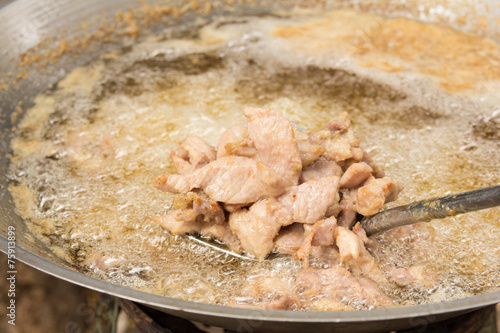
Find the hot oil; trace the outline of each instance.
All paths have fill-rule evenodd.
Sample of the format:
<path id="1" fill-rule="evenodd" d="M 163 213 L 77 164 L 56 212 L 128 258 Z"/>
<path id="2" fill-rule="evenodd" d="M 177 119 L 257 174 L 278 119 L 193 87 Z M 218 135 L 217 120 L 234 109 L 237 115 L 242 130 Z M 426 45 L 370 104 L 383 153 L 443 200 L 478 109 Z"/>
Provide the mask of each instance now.
<path id="1" fill-rule="evenodd" d="M 299 263 L 287 258 L 259 263 L 236 259 L 201 246 L 180 236 L 172 236 L 154 223 L 144 219 L 147 214 L 160 215 L 169 211 L 173 196 L 155 189 L 152 180 L 158 174 L 174 171 L 168 154 L 178 141 L 189 135 L 198 135 L 214 146 L 227 126 L 244 121 L 242 111 L 245 106 L 274 107 L 291 120 L 312 130 L 319 130 L 332 117 L 343 111 L 349 112 L 355 133 L 376 161 L 389 175 L 405 184 L 405 189 L 395 205 L 495 184 L 500 180 L 499 142 L 473 135 L 472 126 L 478 115 L 491 114 L 494 103 L 486 94 L 479 99 L 467 91 L 460 93 L 446 91 L 435 77 L 422 75 L 408 60 L 404 71 L 396 73 L 366 66 L 368 54 L 351 51 L 351 41 L 371 31 L 364 14 L 342 11 L 323 14 L 303 14 L 229 20 L 195 28 L 198 32 L 184 39 L 155 38 L 133 47 L 131 51 L 106 55 L 85 67 L 74 71 L 54 89 L 38 97 L 19 126 L 19 134 L 12 142 L 13 154 L 11 172 L 13 180 L 10 188 L 21 216 L 25 218 L 31 230 L 62 256 L 77 264 L 87 273 L 118 284 L 177 298 L 224 305 L 236 297 L 244 297 L 241 291 L 247 280 L 269 275 L 293 278 L 301 268 Z M 374 254 L 384 270 L 421 265 L 436 282 L 429 285 L 385 288 L 402 306 L 469 296 L 499 289 L 500 277 L 499 208 L 432 222 L 403 231 L 397 230 L 373 237 L 381 246 Z M 298 47 L 291 32 L 315 32 L 313 27 L 343 21 L 355 22 L 347 27 L 336 23 L 336 35 L 343 37 L 340 44 L 318 33 L 311 49 Z M 380 55 L 374 53 L 372 61 L 381 61 Z M 351 304 L 356 308 L 363 308 L 363 304 Z"/>

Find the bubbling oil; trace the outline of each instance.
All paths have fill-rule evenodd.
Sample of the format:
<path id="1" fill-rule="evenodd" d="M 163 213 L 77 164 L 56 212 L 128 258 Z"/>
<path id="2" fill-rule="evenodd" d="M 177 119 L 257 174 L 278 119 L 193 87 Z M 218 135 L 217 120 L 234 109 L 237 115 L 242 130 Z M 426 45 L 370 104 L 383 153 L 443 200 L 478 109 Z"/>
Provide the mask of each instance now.
<path id="1" fill-rule="evenodd" d="M 344 111 L 350 112 L 355 133 L 376 161 L 389 175 L 405 184 L 405 189 L 395 205 L 466 190 L 497 184 L 500 178 L 500 142 L 473 134 L 472 127 L 477 118 L 493 112 L 494 96 L 451 92 L 442 89 L 435 77 L 422 75 L 408 60 L 405 71 L 395 73 L 366 65 L 367 58 L 380 62 L 380 54 L 349 52 L 345 36 L 366 33 L 366 13 L 336 12 L 221 19 L 204 26 L 192 27 L 199 32 L 177 40 L 158 36 L 136 45 L 131 50 L 104 55 L 90 64 L 71 73 L 54 88 L 35 99 L 35 106 L 26 113 L 12 142 L 11 191 L 20 214 L 34 233 L 57 253 L 89 274 L 114 283 L 149 292 L 181 299 L 224 305 L 238 297 L 247 280 L 270 274 L 293 280 L 300 268 L 299 263 L 287 258 L 259 263 L 237 259 L 202 246 L 181 236 L 173 236 L 156 224 L 143 218 L 149 214 L 161 215 L 169 212 L 173 195 L 155 190 L 152 179 L 158 174 L 174 171 L 168 154 L 177 142 L 190 135 L 198 135 L 214 146 L 227 126 L 243 121 L 242 111 L 245 106 L 274 107 L 292 121 L 313 130 L 318 130 L 332 117 Z M 500 214 L 497 208 L 441 220 L 402 230 L 398 229 L 374 237 L 380 248 L 373 253 L 383 270 L 420 265 L 436 282 L 429 286 L 410 286 L 384 289 L 402 306 L 466 297 L 500 289 Z M 337 44 L 322 32 L 311 36 L 312 26 L 327 22 L 341 22 L 349 18 L 350 26 L 336 25 L 335 35 L 344 38 Z M 299 31 L 315 39 L 312 48 L 299 47 L 291 36 Z M 356 308 L 363 308 L 363 304 L 350 304 Z"/>

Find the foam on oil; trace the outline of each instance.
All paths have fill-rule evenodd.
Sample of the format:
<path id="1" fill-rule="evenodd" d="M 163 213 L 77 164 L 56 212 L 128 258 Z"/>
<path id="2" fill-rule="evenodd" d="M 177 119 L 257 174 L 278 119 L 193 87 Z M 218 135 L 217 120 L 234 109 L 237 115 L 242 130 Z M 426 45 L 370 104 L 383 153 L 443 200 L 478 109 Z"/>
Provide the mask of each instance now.
<path id="1" fill-rule="evenodd" d="M 351 115 L 355 132 L 363 145 L 390 176 L 403 182 L 405 189 L 396 204 L 497 184 L 500 178 L 500 143 L 473 134 L 472 127 L 478 116 L 492 114 L 496 96 L 480 90 L 448 91 L 435 74 L 424 75 L 413 60 L 375 52 L 358 52 L 359 36 L 368 35 L 383 18 L 354 12 L 337 11 L 323 14 L 312 13 L 254 18 L 223 19 L 198 29 L 197 38 L 175 39 L 156 37 L 135 46 L 131 51 L 106 55 L 87 66 L 72 72 L 52 90 L 39 96 L 20 124 L 17 137 L 12 141 L 11 190 L 20 214 L 36 234 L 60 255 L 77 264 L 88 273 L 111 282 L 175 298 L 218 304 L 225 304 L 236 297 L 248 279 L 271 274 L 293 279 L 300 267 L 299 263 L 286 259 L 257 263 L 239 260 L 203 247 L 182 237 L 171 235 L 153 222 L 143 219 L 148 214 L 165 214 L 169 209 L 173 196 L 153 188 L 153 176 L 174 171 L 168 154 L 178 141 L 189 135 L 198 135 L 214 146 L 227 126 L 243 121 L 242 111 L 245 106 L 274 107 L 291 120 L 316 131 L 334 116 L 345 110 Z M 381 246 L 374 254 L 383 269 L 421 265 L 436 282 L 424 287 L 390 288 L 386 290 L 401 306 L 463 297 L 500 289 L 500 216 L 498 208 L 432 222 L 406 231 L 395 230 L 375 237 Z M 335 39 L 317 27 L 334 27 Z M 301 37 L 314 40 L 307 49 L 300 44 Z M 397 71 L 386 65 L 387 59 L 405 69 Z M 351 304 L 358 309 L 363 304 Z"/>

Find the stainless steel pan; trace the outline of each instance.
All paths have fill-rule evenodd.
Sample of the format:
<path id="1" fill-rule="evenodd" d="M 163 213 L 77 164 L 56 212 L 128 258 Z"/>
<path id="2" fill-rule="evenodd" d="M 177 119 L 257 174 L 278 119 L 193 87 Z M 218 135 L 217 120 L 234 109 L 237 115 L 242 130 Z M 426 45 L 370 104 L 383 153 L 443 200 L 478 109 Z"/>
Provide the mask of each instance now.
<path id="1" fill-rule="evenodd" d="M 89 19 L 95 15 L 102 16 L 102 12 L 114 13 L 120 9 L 139 5 L 137 0 L 110 1 L 92 0 L 83 1 L 63 0 L 13 1 L 0 1 L 0 73 L 6 80 L 0 92 L 0 250 L 7 253 L 8 243 L 8 230 L 15 230 L 16 244 L 15 253 L 16 259 L 54 276 L 82 286 L 154 307 L 170 314 L 209 324 L 246 332 L 262 331 L 269 332 L 301 332 L 305 330 L 325 331 L 374 332 L 420 327 L 489 305 L 500 302 L 500 291 L 458 300 L 418 306 L 368 311 L 346 312 L 304 312 L 251 310 L 204 304 L 163 297 L 116 285 L 87 276 L 74 269 L 72 265 L 57 257 L 29 231 L 21 218 L 15 213 L 12 199 L 7 189 L 8 181 L 6 174 L 8 164 L 9 142 L 16 119 L 13 115 L 22 100 L 22 110 L 30 106 L 30 98 L 62 78 L 68 70 L 83 64 L 97 54 L 122 46 L 122 41 L 118 36 L 115 41 L 79 52 L 64 55 L 42 70 L 31 68 L 26 74 L 26 79 L 20 80 L 14 88 L 11 82 L 23 68 L 16 68 L 23 53 L 42 42 L 45 35 L 62 35 L 67 39 L 81 35 L 80 22 L 85 18 Z M 443 0 L 443 6 L 439 7 L 440 1 L 432 1 L 433 6 L 443 13 L 461 13 L 467 15 L 469 29 L 485 18 L 492 24 L 482 33 L 489 34 L 493 37 L 500 32 L 495 22 L 500 15 L 498 5 L 493 0 L 480 2 L 462 1 L 451 4 Z M 344 1 L 329 1 L 328 7 L 352 6 L 391 13 L 409 15 L 425 9 L 427 1 L 353 1 L 352 5 Z M 286 1 L 266 2 L 265 6 L 258 2 L 236 1 L 230 8 L 225 5 L 214 10 L 218 15 L 230 10 L 232 14 L 253 14 L 267 11 L 271 8 L 282 8 L 287 9 L 296 4 L 305 5 L 325 4 L 325 1 Z M 173 20 L 172 24 L 181 24 L 194 18 L 197 14 L 189 11 Z M 99 24 L 90 20 L 90 31 Z M 437 18 L 429 13 L 428 20 Z"/>

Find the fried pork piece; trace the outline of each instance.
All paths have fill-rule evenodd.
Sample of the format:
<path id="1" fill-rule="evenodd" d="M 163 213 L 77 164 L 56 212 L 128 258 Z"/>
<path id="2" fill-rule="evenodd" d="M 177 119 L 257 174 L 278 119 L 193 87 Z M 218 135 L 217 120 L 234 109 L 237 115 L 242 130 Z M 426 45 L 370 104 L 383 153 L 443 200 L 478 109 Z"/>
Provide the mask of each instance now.
<path id="1" fill-rule="evenodd" d="M 319 221 L 313 225 L 309 225 L 305 224 L 304 229 L 305 233 L 303 242 L 297 252 L 297 258 L 302 261 L 304 269 L 305 268 L 309 267 L 309 256 L 312 250 L 312 245 L 321 246 L 329 246 L 334 244 L 337 232 L 337 228 L 335 216 L 330 218 Z"/>
<path id="2" fill-rule="evenodd" d="M 432 276 L 424 272 L 423 266 L 413 266 L 407 269 L 405 268 L 394 268 L 389 271 L 390 280 L 400 286 L 406 286 L 410 284 L 416 284 L 428 287 L 432 286 L 435 282 Z"/>
<path id="3" fill-rule="evenodd" d="M 325 214 L 325 217 L 329 217 L 333 216 L 337 218 L 339 215 L 341 211 L 340 200 L 340 196 L 337 192 L 337 196 L 336 201 L 333 205 L 328 208 Z"/>
<path id="4" fill-rule="evenodd" d="M 209 199 L 201 190 L 195 190 L 179 196 L 177 196 L 174 200 L 172 207 L 173 211 L 166 215 L 161 217 L 147 216 L 147 218 L 155 221 L 174 234 L 179 234 L 193 232 L 197 232 L 200 227 L 196 227 L 196 223 L 207 222 L 218 224 L 224 223 L 225 219 L 224 213 L 220 205 L 216 202 Z M 183 232 L 183 230 L 191 230 L 187 231 Z"/>
<path id="5" fill-rule="evenodd" d="M 174 235 L 178 235 L 188 233 L 195 233 L 201 231 L 202 224 L 196 221 L 197 214 L 192 211 L 187 209 L 186 210 L 178 209 L 180 210 L 175 210 L 163 216 L 155 216 L 149 215 L 145 218 L 154 221 Z"/>
<path id="6" fill-rule="evenodd" d="M 181 196 L 175 199 L 173 207 L 175 209 L 182 209 L 189 208 L 193 210 L 198 216 L 198 220 L 202 222 L 211 222 L 217 224 L 223 224 L 225 221 L 225 216 L 224 212 L 219 203 L 215 201 L 210 199 L 204 192 L 198 189 L 196 189 L 191 192 L 188 192 L 185 196 Z"/>
<path id="7" fill-rule="evenodd" d="M 187 175 L 177 175 L 165 174 L 156 178 L 156 187 L 161 190 L 173 193 L 185 193 L 194 188 L 201 188 L 211 199 L 230 204 L 248 204 L 266 197 L 275 197 L 281 194 L 287 187 L 297 185 L 301 169 L 301 162 L 297 145 L 291 125 L 282 115 L 271 109 L 265 109 L 247 108 L 244 113 L 248 120 L 248 133 L 257 150 L 256 159 L 238 156 L 224 156 Z"/>
<path id="8" fill-rule="evenodd" d="M 283 193 L 284 189 L 279 181 L 269 168 L 253 159 L 239 156 L 224 156 L 187 175 L 166 174 L 159 176 L 155 179 L 155 186 L 161 190 L 173 193 L 185 193 L 194 188 L 201 188 L 211 199 L 229 204 L 250 204 L 264 197 L 274 197 Z"/>
<path id="9" fill-rule="evenodd" d="M 231 213 L 246 206 L 245 204 L 223 204 L 223 208 L 228 212 Z"/>
<path id="10" fill-rule="evenodd" d="M 383 208 L 384 204 L 395 200 L 402 189 L 402 185 L 392 180 L 391 178 L 387 177 L 377 179 L 373 178 L 368 179 L 366 184 L 358 189 L 357 194 L 357 211 L 361 214 L 365 216 L 376 214 Z"/>
<path id="11" fill-rule="evenodd" d="M 331 160 L 337 162 L 341 162 L 346 160 L 352 157 L 352 150 L 350 145 L 348 139 L 344 137 L 337 133 L 336 135 L 328 130 L 323 130 L 313 133 L 310 137 L 310 141 L 314 144 L 319 145 L 324 151 L 323 155 L 326 159 Z"/>
<path id="12" fill-rule="evenodd" d="M 368 238 L 365 231 L 362 227 L 360 223 L 358 223 L 360 222 L 356 223 L 352 229 L 352 230 L 363 242 L 366 248 L 373 252 L 374 251 L 378 250 L 379 246 L 376 242 Z"/>
<path id="13" fill-rule="evenodd" d="M 337 245 L 332 245 L 330 246 L 312 246 L 310 253 L 310 256 L 318 261 L 322 266 L 326 266 L 330 267 L 335 265 L 339 265 L 341 264 L 339 251 Z"/>
<path id="14" fill-rule="evenodd" d="M 222 135 L 219 141 L 217 149 L 217 158 L 228 155 L 233 155 L 249 157 L 256 157 L 257 151 L 253 143 L 249 136 L 247 126 L 244 124 L 237 124 L 229 127 L 226 130 Z"/>
<path id="15" fill-rule="evenodd" d="M 200 138 L 196 136 L 190 136 L 179 142 L 177 149 L 171 151 L 170 156 L 178 173 L 181 174 L 188 174 L 216 159 L 216 154 L 215 149 Z"/>
<path id="16" fill-rule="evenodd" d="M 345 269 L 339 266 L 335 266 L 326 269 L 310 268 L 304 269 L 297 275 L 297 285 L 308 299 L 321 298 L 327 297 L 335 301 L 343 303 L 353 303 L 370 308 L 388 307 L 392 304 L 392 300 L 382 292 L 375 282 L 365 278 L 355 277 Z"/>
<path id="17" fill-rule="evenodd" d="M 275 247 L 279 252 L 284 253 L 294 253 L 298 251 L 304 241 L 305 236 L 304 233 L 304 225 L 301 223 L 293 223 L 293 224 L 284 228 L 280 229 L 279 234 L 275 237 L 274 242 Z"/>
<path id="18" fill-rule="evenodd" d="M 382 271 L 376 263 L 375 260 L 368 251 L 367 251 L 361 238 L 359 237 L 353 232 L 343 227 L 338 227 L 337 232 L 336 245 L 338 246 L 340 254 L 340 259 L 344 265 L 348 267 L 354 275 L 369 278 L 376 282 L 385 284 L 388 283 L 387 279 Z"/>
<path id="19" fill-rule="evenodd" d="M 300 183 L 303 183 L 312 180 L 318 179 L 327 176 L 336 176 L 341 177 L 343 172 L 340 166 L 336 162 L 327 160 L 323 158 L 318 159 L 306 167 L 303 168 L 300 179 Z"/>
<path id="20" fill-rule="evenodd" d="M 421 264 L 427 260 L 427 255 L 429 248 L 428 243 L 434 241 L 434 231 L 425 223 L 417 223 L 392 229 L 384 234 L 384 238 L 389 242 L 394 241 L 404 242 L 405 246 L 406 255 L 413 257 L 412 266 L 407 268 L 395 267 L 384 268 L 388 274 L 389 280 L 399 285 L 417 285 L 427 287 L 433 286 L 436 282 L 437 276 L 436 272 L 429 270 L 423 271 Z M 383 265 L 387 267 L 389 265 Z"/>
<path id="21" fill-rule="evenodd" d="M 299 310 L 301 307 L 301 303 L 294 290 L 294 286 L 292 282 L 283 278 L 270 276 L 263 276 L 255 279 L 249 280 L 247 284 L 242 291 L 243 296 L 240 301 L 234 300 L 229 305 L 233 306 L 271 310 Z M 249 304 L 248 301 L 258 304 Z"/>
<path id="22" fill-rule="evenodd" d="M 223 210 L 218 203 L 210 199 L 200 190 L 194 190 L 194 191 L 177 197 L 174 201 L 173 206 L 173 211 L 163 216 L 147 216 L 146 218 L 151 220 L 159 224 L 171 233 L 175 235 L 190 233 L 200 233 L 208 237 L 216 238 L 228 245 L 233 250 L 237 252 L 241 252 L 241 246 L 239 241 L 230 230 L 228 224 L 225 220 L 225 215 Z"/>
<path id="23" fill-rule="evenodd" d="M 172 208 L 175 210 L 190 210 L 196 215 L 196 219 L 200 222 L 212 222 L 218 224 L 224 223 L 225 219 L 225 215 L 223 210 L 219 204 L 215 201 L 210 199 L 204 192 L 198 189 L 192 190 L 194 191 L 189 192 L 184 195 L 178 196 L 174 199 Z"/>
<path id="24" fill-rule="evenodd" d="M 313 231 L 314 233 L 310 240 L 312 246 L 328 246 L 333 245 L 335 241 L 337 224 L 334 216 L 320 221 L 313 225 L 309 225 L 300 223 L 295 223 L 285 228 L 281 229 L 279 233 L 274 240 L 275 244 L 277 250 L 284 253 L 297 252 L 303 244 L 306 236 L 306 228 L 308 234 Z"/>
<path id="25" fill-rule="evenodd" d="M 316 223 L 317 227 L 315 228 L 315 232 L 314 236 L 312 240 L 312 246 L 329 246 L 334 244 L 337 236 L 337 222 L 334 216 L 329 218 L 324 219 Z M 304 225 L 306 230 L 312 227 L 309 225 Z"/>
<path id="26" fill-rule="evenodd" d="M 373 170 L 367 163 L 363 162 L 355 163 L 350 165 L 342 176 L 340 180 L 340 188 L 348 188 L 352 189 L 357 187 L 367 180 L 370 177 Z"/>
<path id="27" fill-rule="evenodd" d="M 315 223 L 324 217 L 327 210 L 331 206 L 336 202 L 338 189 L 339 178 L 336 176 L 328 176 L 302 183 L 301 185 L 289 187 L 277 200 L 292 213 L 293 222 L 311 223 Z"/>
<path id="28" fill-rule="evenodd" d="M 377 166 L 371 157 L 366 151 L 362 149 L 363 155 L 362 161 L 368 164 L 373 170 L 373 171 L 372 175 L 376 178 L 383 178 L 385 175 L 384 171 L 379 167 Z"/>
<path id="29" fill-rule="evenodd" d="M 327 265 L 335 265 L 340 264 L 340 256 L 338 251 L 338 247 L 333 243 L 336 236 L 336 223 L 334 218 L 322 220 L 326 222 L 320 224 L 313 230 L 310 230 L 314 227 L 300 223 L 295 223 L 290 226 L 281 229 L 278 235 L 274 240 L 276 250 L 281 253 L 296 253 L 303 247 L 300 256 L 305 257 L 306 253 L 320 262 Z M 310 233 L 312 231 L 316 234 L 307 239 L 310 243 L 305 243 L 306 233 L 304 229 L 306 225 Z"/>
<path id="30" fill-rule="evenodd" d="M 346 228 L 350 229 L 354 224 L 356 220 L 356 213 L 357 215 L 354 199 L 350 196 L 350 192 L 345 190 L 341 190 L 342 195 L 342 199 L 341 199 L 339 204 L 340 208 L 340 212 L 338 215 L 338 225 Z"/>
<path id="31" fill-rule="evenodd" d="M 200 232 L 203 236 L 217 239 L 225 244 L 233 251 L 238 253 L 242 252 L 242 248 L 241 243 L 237 236 L 232 232 L 227 222 L 222 224 L 210 223 L 203 223 Z"/>
<path id="32" fill-rule="evenodd" d="M 359 148 L 359 140 L 357 140 L 351 128 L 351 123 L 347 113 L 343 112 L 339 117 L 334 118 L 329 122 L 324 130 L 314 133 L 310 137 L 310 141 L 324 149 L 323 155 L 326 159 L 338 162 L 342 162 L 350 159 L 354 157 L 356 160 L 360 160 L 363 155 Z"/>
<path id="33" fill-rule="evenodd" d="M 301 160 L 303 169 L 315 161 L 324 153 L 324 149 L 318 145 L 314 144 L 309 141 L 309 136 L 306 134 L 295 130 L 295 138 L 297 141 Z"/>
<path id="34" fill-rule="evenodd" d="M 292 222 L 291 213 L 286 209 L 274 198 L 269 198 L 258 201 L 248 209 L 239 209 L 229 215 L 229 225 L 232 232 L 237 236 L 241 243 L 243 250 L 254 256 L 259 260 L 263 260 L 273 249 L 274 245 L 273 241 L 282 226 L 290 225 Z"/>
<path id="35" fill-rule="evenodd" d="M 257 150 L 257 157 L 260 162 L 269 167 L 277 178 L 281 181 L 280 185 L 284 188 L 297 185 L 302 167 L 300 156 L 297 143 L 294 137 L 294 131 L 289 121 L 278 112 L 272 109 L 250 108 L 245 108 L 244 114 L 248 121 L 248 132 Z"/>
<path id="36" fill-rule="evenodd" d="M 173 203 L 173 211 L 163 216 L 147 216 L 146 218 L 156 222 L 175 235 L 186 233 L 192 233 L 201 231 L 203 222 L 208 223 L 221 224 L 225 222 L 225 217 L 224 212 L 221 207 L 217 202 L 210 199 L 200 190 L 195 190 L 176 197 Z"/>

